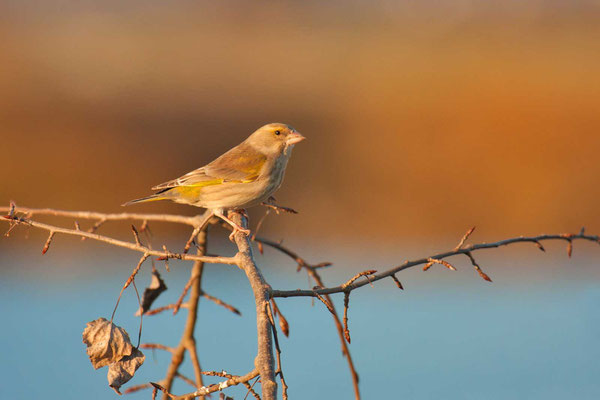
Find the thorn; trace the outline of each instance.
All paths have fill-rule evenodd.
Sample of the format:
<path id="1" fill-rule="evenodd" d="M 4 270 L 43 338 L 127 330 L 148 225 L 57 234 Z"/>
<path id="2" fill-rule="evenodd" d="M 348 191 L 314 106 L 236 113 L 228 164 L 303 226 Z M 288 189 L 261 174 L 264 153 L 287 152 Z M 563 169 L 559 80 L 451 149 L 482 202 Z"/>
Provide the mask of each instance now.
<path id="1" fill-rule="evenodd" d="M 542 251 L 545 252 L 545 248 L 543 246 L 539 241 L 535 241 L 536 246 Z"/>

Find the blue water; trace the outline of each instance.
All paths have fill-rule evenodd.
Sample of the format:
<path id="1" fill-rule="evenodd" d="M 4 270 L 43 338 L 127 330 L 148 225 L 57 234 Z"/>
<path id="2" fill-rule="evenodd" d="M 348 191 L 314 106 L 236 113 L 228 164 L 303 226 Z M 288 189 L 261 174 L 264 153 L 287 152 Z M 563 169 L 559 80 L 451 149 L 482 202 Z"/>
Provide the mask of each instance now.
<path id="1" fill-rule="evenodd" d="M 416 269 L 399 274 L 407 290 L 401 291 L 387 280 L 353 293 L 349 315 L 352 343 L 350 347 L 360 378 L 363 399 L 397 398 L 416 399 L 600 399 L 600 274 L 597 269 L 599 253 L 595 248 L 568 261 L 561 247 L 539 255 L 499 252 L 479 258 L 494 281 L 491 285 L 479 279 L 463 260 L 456 259 L 457 273 L 435 267 L 426 273 Z M 108 399 L 116 396 L 106 383 L 106 367 L 95 372 L 89 362 L 80 335 L 87 322 L 102 316 L 109 318 L 120 288 L 138 257 L 122 251 L 112 254 L 104 251 L 76 253 L 69 259 L 54 248 L 44 258 L 36 252 L 25 253 L 4 247 L 0 257 L 0 302 L 2 309 L 0 365 L 0 399 Z M 341 354 L 339 341 L 328 311 L 318 302 L 312 307 L 310 299 L 281 299 L 278 304 L 291 325 L 291 338 L 281 337 L 282 360 L 291 399 L 350 399 L 354 396 L 347 366 Z M 204 284 L 206 290 L 241 309 L 242 318 L 203 300 L 201 304 L 197 338 L 203 368 L 241 374 L 251 371 L 256 343 L 253 299 L 243 273 L 234 267 L 211 266 L 206 269 Z M 173 318 L 169 313 L 144 319 L 142 341 L 177 345 L 186 311 Z M 306 277 L 284 258 L 270 257 L 274 262 L 265 266 L 265 275 L 274 288 L 307 287 Z M 170 357 L 162 351 L 145 351 L 146 361 L 129 385 L 161 380 Z M 373 267 L 358 253 L 338 257 L 339 268 L 324 273 L 325 282 L 338 283 L 362 269 Z M 158 300 L 163 304 L 175 301 L 186 280 L 190 264 L 171 262 L 172 272 L 162 274 L 170 289 Z M 133 290 L 126 291 L 114 322 L 126 328 L 135 342 L 139 319 L 132 316 L 138 306 Z M 391 252 L 380 260 L 384 266 L 403 260 Z M 149 263 L 137 279 L 140 288 L 149 281 Z M 225 393 L 242 400 L 247 390 L 233 387 Z M 173 388 L 179 395 L 192 389 L 180 381 Z M 130 399 L 149 399 L 150 391 L 129 395 Z M 182 371 L 192 377 L 191 366 L 186 363 Z M 341 311 L 341 297 L 336 297 L 336 304 Z"/>

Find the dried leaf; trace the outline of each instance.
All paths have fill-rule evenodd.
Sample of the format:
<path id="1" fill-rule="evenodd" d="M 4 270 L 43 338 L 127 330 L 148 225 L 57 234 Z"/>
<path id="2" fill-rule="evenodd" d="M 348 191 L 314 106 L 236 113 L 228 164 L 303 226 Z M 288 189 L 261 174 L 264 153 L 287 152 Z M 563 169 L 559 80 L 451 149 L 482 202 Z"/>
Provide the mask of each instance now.
<path id="1" fill-rule="evenodd" d="M 87 352 L 94 368 L 97 369 L 108 365 L 109 368 L 107 377 L 110 385 L 116 392 L 120 394 L 119 388 L 133 377 L 136 370 L 143 364 L 145 357 L 139 350 L 131 345 L 128 333 L 122 328 L 103 318 L 100 318 L 96 320 L 88 323 L 83 333 L 83 341 L 87 346 Z"/>
<path id="2" fill-rule="evenodd" d="M 145 289 L 142 298 L 141 305 L 141 309 L 138 310 L 135 315 L 137 316 L 149 310 L 154 302 L 162 292 L 167 290 L 167 287 L 157 270 L 152 271 L 152 280 L 150 286 Z"/>
<path id="3" fill-rule="evenodd" d="M 117 326 L 104 318 L 100 318 L 96 320 L 88 323 L 83 333 L 83 341 L 87 346 L 87 353 L 94 368 L 97 369 L 118 361 L 122 358 L 131 354 L 133 350 L 133 346 L 131 345 L 129 336 L 125 330 Z"/>
<path id="4" fill-rule="evenodd" d="M 109 365 L 107 377 L 110 387 L 114 389 L 119 394 L 121 394 L 120 387 L 131 379 L 134 375 L 137 369 L 142 365 L 145 360 L 144 354 L 136 348 L 134 348 L 132 354 L 123 358 L 117 362 Z"/>

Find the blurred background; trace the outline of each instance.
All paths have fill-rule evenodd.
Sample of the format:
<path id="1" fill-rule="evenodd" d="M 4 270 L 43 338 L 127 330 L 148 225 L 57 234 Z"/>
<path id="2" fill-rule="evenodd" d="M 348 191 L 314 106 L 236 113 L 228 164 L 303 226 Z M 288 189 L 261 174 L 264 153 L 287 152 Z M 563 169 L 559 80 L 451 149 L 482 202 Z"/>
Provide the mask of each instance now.
<path id="1" fill-rule="evenodd" d="M 472 0 L 284 2 L 132 1 L 0 1 L 0 141 L 4 150 L 0 163 L 0 202 L 32 207 L 121 212 L 120 203 L 151 193 L 149 188 L 209 162 L 267 122 L 289 122 L 309 139 L 296 146 L 277 202 L 300 210 L 300 215 L 269 216 L 262 230 L 265 236 L 282 239 L 312 262 L 331 261 L 336 265 L 323 278 L 334 285 L 367 268 L 381 269 L 453 247 L 468 228 L 477 225 L 472 241 L 493 241 L 511 236 L 580 231 L 599 232 L 600 69 L 600 3 L 596 1 L 480 1 Z M 598 246 L 575 243 L 574 259 L 568 260 L 563 245 L 549 246 L 546 255 L 527 245 L 482 254 L 479 261 L 495 283 L 482 282 L 463 259 L 453 260 L 460 271 L 408 271 L 399 276 L 408 289 L 399 293 L 390 281 L 352 296 L 351 320 L 352 344 L 364 398 L 468 398 L 591 399 L 600 396 L 598 357 L 600 282 Z M 46 235 L 21 228 L 0 241 L 0 300 L 7 323 L 0 340 L 14 344 L 0 359 L 1 374 L 13 383 L 0 387 L 1 398 L 112 398 L 101 371 L 93 372 L 79 340 L 86 322 L 110 314 L 119 289 L 137 260 L 137 254 L 58 236 L 46 257 L 39 254 Z M 292 336 L 284 345 L 283 360 L 292 398 L 352 398 L 352 387 L 327 310 L 292 298 L 279 304 L 291 323 Z M 207 290 L 246 311 L 242 320 L 206 303 L 202 340 L 209 344 L 203 357 L 204 368 L 243 374 L 251 367 L 254 342 L 252 297 L 240 272 L 214 265 L 207 271 Z M 306 287 L 308 283 L 287 259 L 268 253 L 260 261 L 271 284 L 280 288 Z M 162 316 L 146 322 L 143 340 L 176 344 L 183 321 Z M 188 238 L 187 228 L 156 224 L 154 244 L 176 247 Z M 161 378 L 167 365 L 165 354 L 150 355 L 133 384 Z M 152 203 L 132 207 L 126 211 L 195 214 L 197 209 L 170 203 Z M 122 301 L 119 323 L 135 333 L 137 300 L 131 295 Z M 163 300 L 176 299 L 187 278 L 187 264 L 165 277 L 171 290 Z M 106 226 L 101 232 L 131 240 L 127 223 Z M 212 251 L 233 251 L 222 231 L 211 240 Z M 251 210 L 253 225 L 265 210 Z M 72 220 L 45 219 L 71 227 Z M 150 280 L 148 269 L 139 280 Z M 148 398 L 147 392 L 130 398 Z"/>

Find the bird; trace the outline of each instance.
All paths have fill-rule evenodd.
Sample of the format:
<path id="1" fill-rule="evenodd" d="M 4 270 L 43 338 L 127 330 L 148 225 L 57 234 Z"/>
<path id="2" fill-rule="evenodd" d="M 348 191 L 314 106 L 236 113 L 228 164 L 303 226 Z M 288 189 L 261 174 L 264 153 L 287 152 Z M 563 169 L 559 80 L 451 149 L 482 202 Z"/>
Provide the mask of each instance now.
<path id="1" fill-rule="evenodd" d="M 251 232 L 228 218 L 226 211 L 234 210 L 244 210 L 249 207 L 260 204 L 269 198 L 282 184 L 286 168 L 295 144 L 300 142 L 306 138 L 290 125 L 280 123 L 269 123 L 259 128 L 241 143 L 223 154 L 211 162 L 180 177 L 152 187 L 157 192 L 149 196 L 125 202 L 123 206 L 152 201 L 167 200 L 203 208 L 208 211 L 203 219 L 202 226 L 214 215 L 233 227 L 230 240 L 236 232 L 241 232 L 248 236 Z"/>

